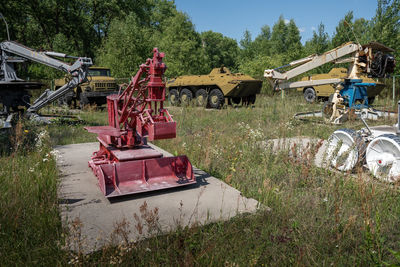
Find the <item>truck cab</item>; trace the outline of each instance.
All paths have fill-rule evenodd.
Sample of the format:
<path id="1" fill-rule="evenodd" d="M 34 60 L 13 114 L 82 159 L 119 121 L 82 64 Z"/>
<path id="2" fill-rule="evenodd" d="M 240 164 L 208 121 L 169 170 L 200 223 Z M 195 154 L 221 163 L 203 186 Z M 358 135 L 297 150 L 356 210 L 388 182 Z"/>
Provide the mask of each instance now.
<path id="1" fill-rule="evenodd" d="M 66 104 L 69 106 L 73 101 L 75 107 L 78 99 L 81 108 L 89 104 L 95 104 L 99 106 L 105 104 L 107 96 L 118 92 L 118 86 L 116 82 L 115 78 L 112 77 L 110 69 L 103 67 L 93 66 L 89 68 L 88 74 L 88 78 L 89 82 L 82 84 L 71 92 L 67 94 L 60 100 L 61 104 Z M 64 85 L 67 81 L 68 77 L 63 78 L 55 80 L 54 84 L 56 89 L 57 89 Z"/>

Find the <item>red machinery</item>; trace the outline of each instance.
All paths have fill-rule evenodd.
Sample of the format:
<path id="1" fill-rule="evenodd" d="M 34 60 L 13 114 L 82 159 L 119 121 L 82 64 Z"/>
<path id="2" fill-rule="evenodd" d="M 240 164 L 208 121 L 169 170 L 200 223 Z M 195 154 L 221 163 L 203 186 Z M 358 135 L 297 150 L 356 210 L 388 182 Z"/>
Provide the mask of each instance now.
<path id="1" fill-rule="evenodd" d="M 165 100 L 165 85 L 162 79 L 167 66 L 161 61 L 165 53 L 160 53 L 157 48 L 153 48 L 153 59 L 147 59 L 146 63 L 141 65 L 137 73 L 123 92 L 117 95 L 111 95 L 107 97 L 109 126 L 101 126 L 85 127 L 89 132 L 97 133 L 100 144 L 100 150 L 94 153 L 89 164 L 98 179 L 100 188 L 106 197 L 111 197 L 181 186 L 196 183 L 193 173 L 192 165 L 186 156 L 166 157 L 146 144 L 146 136 L 149 141 L 176 137 L 176 124 L 167 110 L 162 107 Z"/>

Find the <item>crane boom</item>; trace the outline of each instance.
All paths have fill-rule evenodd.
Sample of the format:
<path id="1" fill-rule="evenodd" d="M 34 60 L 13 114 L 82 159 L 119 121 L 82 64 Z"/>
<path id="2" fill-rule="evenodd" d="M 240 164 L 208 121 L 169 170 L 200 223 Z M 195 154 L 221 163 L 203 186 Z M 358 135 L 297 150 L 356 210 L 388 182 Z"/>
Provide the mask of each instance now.
<path id="1" fill-rule="evenodd" d="M 382 54 L 382 52 L 393 52 L 394 50 L 378 43 L 374 42 L 364 45 L 356 44 L 358 43 L 348 42 L 336 48 L 319 55 L 312 55 L 305 58 L 294 61 L 286 65 L 273 69 L 265 69 L 264 76 L 271 84 L 275 90 L 282 90 L 292 88 L 311 86 L 340 82 L 340 79 L 330 79 L 314 81 L 290 82 L 289 80 L 306 72 L 330 62 L 341 63 L 351 63 L 349 78 L 358 78 L 358 74 L 362 73 L 366 73 L 376 77 L 384 77 L 387 67 L 389 73 L 394 66 L 394 60 L 391 56 Z M 294 67 L 291 69 L 282 73 L 277 71 L 287 67 Z M 385 61 L 391 61 L 391 64 L 380 64 Z"/>
<path id="2" fill-rule="evenodd" d="M 15 82 L 19 82 L 24 81 L 18 78 L 14 67 L 14 63 L 22 62 L 28 60 L 36 62 L 65 72 L 71 75 L 71 80 L 56 91 L 47 90 L 30 105 L 24 101 L 24 103 L 30 107 L 27 109 L 28 114 L 35 113 L 41 108 L 50 103 L 58 99 L 74 88 L 78 85 L 87 81 L 88 68 L 93 64 L 91 58 L 69 56 L 62 53 L 45 51 L 41 52 L 34 50 L 16 42 L 10 41 L 5 41 L 0 43 L 1 56 L 0 81 L 0 85 L 4 84 L 8 86 L 13 85 L 19 85 Z M 53 57 L 73 58 L 77 60 L 73 64 L 69 64 Z M 15 103 L 14 98 L 13 101 L 7 101 Z M 18 99 L 18 96 L 13 97 Z M 3 105 L 7 105 L 4 102 Z"/>

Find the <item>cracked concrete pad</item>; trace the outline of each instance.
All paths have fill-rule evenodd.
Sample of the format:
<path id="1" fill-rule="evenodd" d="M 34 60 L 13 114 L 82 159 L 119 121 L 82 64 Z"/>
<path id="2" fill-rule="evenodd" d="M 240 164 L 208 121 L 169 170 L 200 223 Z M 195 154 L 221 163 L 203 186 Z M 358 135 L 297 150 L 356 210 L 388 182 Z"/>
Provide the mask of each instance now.
<path id="1" fill-rule="evenodd" d="M 121 197 L 110 200 L 104 197 L 97 185 L 97 179 L 88 166 L 88 161 L 93 152 L 98 150 L 98 143 L 85 143 L 55 147 L 60 152 L 56 163 L 61 173 L 59 193 L 61 215 L 64 225 L 74 232 L 78 231 L 72 226 L 81 224 L 78 230 L 82 235 L 81 250 L 88 252 L 93 251 L 111 243 L 116 244 L 121 241 L 121 236 L 118 237 L 117 228 L 125 228 L 124 232 L 128 234 L 129 241 L 136 241 L 144 238 L 174 230 L 179 226 L 189 226 L 195 224 L 204 224 L 220 220 L 227 220 L 238 214 L 248 212 L 255 212 L 259 204 L 256 200 L 243 197 L 239 191 L 219 180 L 198 169 L 194 168 L 197 184 L 181 187 Z M 153 229 L 142 216 L 148 218 L 156 208 L 158 217 L 155 221 L 157 230 Z M 172 155 L 151 144 L 149 145 L 160 151 L 166 156 Z M 77 244 L 71 242 L 68 246 L 72 249 L 77 250 Z M 145 226 L 141 234 L 137 229 L 140 224 Z"/>

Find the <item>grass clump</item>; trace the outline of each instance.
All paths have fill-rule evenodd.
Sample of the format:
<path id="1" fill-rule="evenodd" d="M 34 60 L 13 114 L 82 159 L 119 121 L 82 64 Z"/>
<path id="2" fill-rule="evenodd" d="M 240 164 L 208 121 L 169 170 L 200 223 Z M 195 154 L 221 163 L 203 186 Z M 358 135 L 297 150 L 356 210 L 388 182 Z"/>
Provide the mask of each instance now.
<path id="1" fill-rule="evenodd" d="M 3 133 L 3 137 L 11 146 L 9 150 L 3 150 L 3 155 L 0 159 L 0 185 L 0 256 L 3 265 L 24 265 L 28 263 L 36 265 L 54 265 L 64 256 L 60 248 L 63 241 L 61 223 L 57 202 L 57 186 L 58 172 L 56 168 L 55 155 L 51 150 L 48 133 L 44 130 L 35 129 L 30 125 L 19 122 L 13 131 L 8 133 Z"/>
<path id="2" fill-rule="evenodd" d="M 131 242 L 127 237 L 133 224 L 135 231 L 140 231 L 145 223 L 154 231 L 159 231 L 157 218 L 158 210 L 141 209 L 141 214 L 119 224 L 112 235 L 119 236 L 125 242 L 118 246 L 111 245 L 89 255 L 61 250 L 64 238 L 57 206 L 57 174 L 54 156 L 50 152 L 53 145 L 96 141 L 96 135 L 87 133 L 82 127 L 86 125 L 106 125 L 107 115 L 105 111 L 88 110 L 80 114 L 84 124 L 54 124 L 39 129 L 38 133 L 45 129 L 49 134 L 43 147 L 25 151 L 22 144 L 2 157 L 1 183 L 5 185 L 0 190 L 1 205 L 0 240 L 2 246 L 0 252 L 6 263 L 27 263 L 49 265 L 66 264 L 85 265 L 208 265 L 225 266 L 296 265 L 356 265 L 361 266 L 391 264 L 398 264 L 398 252 L 400 248 L 400 191 L 398 185 L 385 184 L 371 178 L 368 173 L 360 169 L 352 173 L 339 173 L 326 168 L 317 168 L 312 161 L 321 144 L 320 139 L 327 139 L 336 128 L 351 128 L 357 130 L 364 126 L 357 120 L 340 126 L 307 123 L 294 120 L 293 116 L 296 112 L 321 110 L 320 104 L 305 104 L 300 96 L 288 95 L 284 98 L 259 96 L 255 108 L 225 108 L 221 110 L 208 110 L 192 107 L 170 107 L 170 111 L 177 123 L 178 134 L 176 139 L 156 141 L 157 145 L 177 155 L 187 154 L 193 164 L 238 189 L 247 197 L 256 198 L 263 206 L 256 214 L 240 215 L 227 222 L 218 222 L 203 226 L 197 224 L 180 228 L 176 231 L 138 242 Z M 299 136 L 311 138 L 309 144 L 303 147 L 299 144 L 273 149 L 272 140 L 278 138 L 288 139 Z M 394 120 L 371 122 L 372 125 L 393 124 Z M 79 219 L 75 224 L 79 233 Z M 390 105 L 381 101 L 384 106 Z"/>

